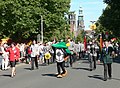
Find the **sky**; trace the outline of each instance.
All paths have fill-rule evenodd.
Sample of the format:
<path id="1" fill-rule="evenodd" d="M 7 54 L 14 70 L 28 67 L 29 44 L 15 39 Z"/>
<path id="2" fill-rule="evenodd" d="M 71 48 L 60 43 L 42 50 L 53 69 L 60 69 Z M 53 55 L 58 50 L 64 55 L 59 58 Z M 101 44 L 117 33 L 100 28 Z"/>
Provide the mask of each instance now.
<path id="1" fill-rule="evenodd" d="M 85 28 L 86 30 L 90 28 L 89 27 L 91 23 L 90 21 L 97 21 L 98 19 L 101 15 L 103 10 L 106 6 L 106 4 L 102 1 L 104 0 L 71 0 L 71 2 L 70 6 L 71 4 L 70 11 L 75 11 L 76 15 L 76 20 L 78 17 L 77 18 L 79 11 L 79 7 L 82 7 L 83 11 L 84 19 Z"/>

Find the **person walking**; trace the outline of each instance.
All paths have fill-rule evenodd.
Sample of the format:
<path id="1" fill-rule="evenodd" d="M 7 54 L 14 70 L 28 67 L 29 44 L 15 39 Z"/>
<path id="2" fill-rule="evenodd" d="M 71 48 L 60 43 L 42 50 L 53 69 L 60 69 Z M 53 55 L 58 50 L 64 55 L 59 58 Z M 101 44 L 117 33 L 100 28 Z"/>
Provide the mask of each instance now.
<path id="1" fill-rule="evenodd" d="M 48 51 L 47 47 L 47 43 L 45 43 L 43 49 L 43 53 L 44 61 L 44 65 L 48 65 L 47 64 L 46 60 L 45 55 Z M 49 64 L 49 59 L 48 62 Z"/>
<path id="2" fill-rule="evenodd" d="M 43 64 L 44 62 L 44 57 L 43 46 L 44 48 L 43 43 L 40 43 L 39 48 L 39 56 L 40 64 Z"/>
<path id="3" fill-rule="evenodd" d="M 72 41 L 74 40 L 68 39 L 68 43 L 70 43 L 70 47 L 69 45 L 68 48 L 71 52 L 70 57 L 70 65 L 72 68 L 73 65 L 74 60 L 75 62 L 74 53 L 75 53 L 74 50 L 75 43 Z"/>
<path id="4" fill-rule="evenodd" d="M 1 67 L 2 71 L 4 68 L 3 67 L 4 63 L 4 59 L 3 55 L 4 51 L 3 43 L 1 43 L 0 46 L 0 64 L 1 62 L 0 67 L 2 64 L 2 69 Z"/>
<path id="5" fill-rule="evenodd" d="M 3 47 L 1 47 L 2 49 L 3 54 L 1 55 L 3 56 L 2 63 L 2 70 L 7 70 L 8 69 L 8 65 L 9 59 L 8 58 L 9 56 L 8 55 L 9 53 L 5 51 L 5 48 L 7 48 L 7 44 L 3 44 Z"/>
<path id="6" fill-rule="evenodd" d="M 18 59 L 20 56 L 20 54 L 18 53 L 20 53 L 18 49 L 15 45 L 15 43 L 11 43 L 11 46 L 5 50 L 7 51 L 5 52 L 9 52 L 9 58 L 11 69 L 11 77 L 13 78 L 16 74 L 16 70 L 15 65 L 16 67 L 16 61 L 18 61 Z"/>
<path id="7" fill-rule="evenodd" d="M 30 45 L 28 45 L 26 49 L 26 62 L 30 64 L 31 64 L 31 52 Z"/>
<path id="8" fill-rule="evenodd" d="M 108 74 L 110 80 L 112 76 L 112 65 L 111 67 L 112 63 L 112 56 L 114 55 L 114 51 L 112 46 L 111 45 L 108 41 L 105 41 L 105 45 L 102 49 L 101 57 L 102 56 L 101 58 L 103 59 L 104 71 L 104 81 L 107 81 L 107 72 L 108 70 Z"/>
<path id="9" fill-rule="evenodd" d="M 61 78 L 67 75 L 67 70 L 65 70 L 65 62 L 70 57 L 68 56 L 68 51 L 71 53 L 70 50 L 68 50 L 67 48 L 69 47 L 67 47 L 65 42 L 59 42 L 60 43 L 54 44 L 52 46 L 57 49 L 55 49 L 56 51 L 55 51 L 55 55 L 56 55 L 56 62 L 57 62 L 57 71 L 58 71 L 57 78 Z M 62 70 L 62 72 L 61 71 Z M 67 49 L 67 50 L 66 49 Z"/>
<path id="10" fill-rule="evenodd" d="M 96 68 L 96 63 L 97 57 L 97 53 L 99 50 L 99 46 L 98 46 L 96 41 L 94 39 L 92 42 L 90 41 L 87 46 L 87 49 L 88 57 L 90 64 L 90 71 L 97 69 Z"/>
<path id="11" fill-rule="evenodd" d="M 38 43 L 37 45 L 35 40 L 34 39 L 33 43 L 30 48 L 31 48 L 31 70 L 34 70 L 34 62 L 37 70 L 38 68 L 38 58 L 39 52 Z"/>
<path id="12" fill-rule="evenodd" d="M 84 44 L 82 42 L 78 42 L 79 48 L 79 59 L 82 59 L 83 57 L 84 48 Z"/>
<path id="13" fill-rule="evenodd" d="M 64 54 L 65 51 L 62 49 L 58 48 L 57 50 L 56 48 L 56 57 L 57 67 L 58 73 L 57 77 L 60 78 L 64 77 L 67 73 L 67 69 L 66 71 L 64 65 L 65 65 Z M 61 70 L 62 68 L 62 72 L 61 74 Z M 60 70 L 60 68 L 61 68 L 61 69 Z"/>

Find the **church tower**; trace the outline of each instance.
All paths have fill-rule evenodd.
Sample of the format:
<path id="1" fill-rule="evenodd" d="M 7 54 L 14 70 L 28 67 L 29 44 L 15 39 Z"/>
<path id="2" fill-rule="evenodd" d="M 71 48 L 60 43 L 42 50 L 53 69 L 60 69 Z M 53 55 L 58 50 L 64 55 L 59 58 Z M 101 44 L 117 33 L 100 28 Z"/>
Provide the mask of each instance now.
<path id="1" fill-rule="evenodd" d="M 74 32 L 76 28 L 76 16 L 75 11 L 71 11 L 70 13 L 69 11 L 69 18 L 70 30 L 72 32 Z"/>
<path id="2" fill-rule="evenodd" d="M 85 25 L 84 27 L 84 21 L 83 10 L 81 6 L 79 9 L 79 12 L 77 24 L 77 30 L 84 30 Z"/>

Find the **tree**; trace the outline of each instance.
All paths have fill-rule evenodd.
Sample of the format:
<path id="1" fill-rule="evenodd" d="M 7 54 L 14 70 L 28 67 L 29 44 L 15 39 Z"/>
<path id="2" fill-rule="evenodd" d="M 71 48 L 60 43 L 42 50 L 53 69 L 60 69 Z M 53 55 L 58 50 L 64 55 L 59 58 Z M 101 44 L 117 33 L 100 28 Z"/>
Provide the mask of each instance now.
<path id="1" fill-rule="evenodd" d="M 49 40 L 50 37 L 52 37 L 56 30 L 60 31 L 59 34 L 63 33 L 64 32 L 64 28 L 65 26 L 68 30 L 69 28 L 67 21 L 64 16 L 65 13 L 68 13 L 70 6 L 70 0 L 35 0 L 1 0 L 0 3 L 0 34 L 1 38 L 5 37 L 9 37 L 17 41 L 21 41 L 31 39 L 35 39 L 38 33 L 39 35 L 40 33 L 41 28 L 40 26 L 41 20 L 41 16 L 43 17 L 44 35 L 45 36 L 44 38 L 45 40 Z"/>
<path id="2" fill-rule="evenodd" d="M 76 38 L 76 42 L 83 42 L 84 41 L 84 37 L 85 36 L 84 32 L 85 34 L 84 30 L 80 30 Z"/>
<path id="3" fill-rule="evenodd" d="M 109 0 L 109 2 L 105 2 L 108 4 L 106 8 L 103 12 L 103 13 L 100 17 L 98 23 L 99 25 L 98 30 L 102 30 L 102 31 L 106 32 L 106 31 L 110 33 L 108 34 L 112 37 L 116 37 L 119 41 L 120 39 L 120 24 L 119 26 L 120 22 L 120 19 L 119 21 L 120 17 L 120 4 L 117 2 L 120 2 L 119 0 Z"/>

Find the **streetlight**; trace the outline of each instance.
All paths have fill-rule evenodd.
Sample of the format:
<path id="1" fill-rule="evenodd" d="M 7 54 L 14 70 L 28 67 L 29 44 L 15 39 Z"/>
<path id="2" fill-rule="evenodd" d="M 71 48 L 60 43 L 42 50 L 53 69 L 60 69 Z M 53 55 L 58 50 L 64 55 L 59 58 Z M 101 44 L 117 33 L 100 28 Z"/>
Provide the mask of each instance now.
<path id="1" fill-rule="evenodd" d="M 92 24 L 96 22 L 97 21 L 90 21 Z"/>
<path id="2" fill-rule="evenodd" d="M 95 31 L 96 27 L 95 22 L 97 21 L 89 21 L 93 24 L 90 25 L 90 29 L 92 29 L 91 36 L 92 34 L 92 38 L 95 38 Z"/>
<path id="3" fill-rule="evenodd" d="M 41 15 L 41 40 L 43 44 L 43 17 Z"/>

